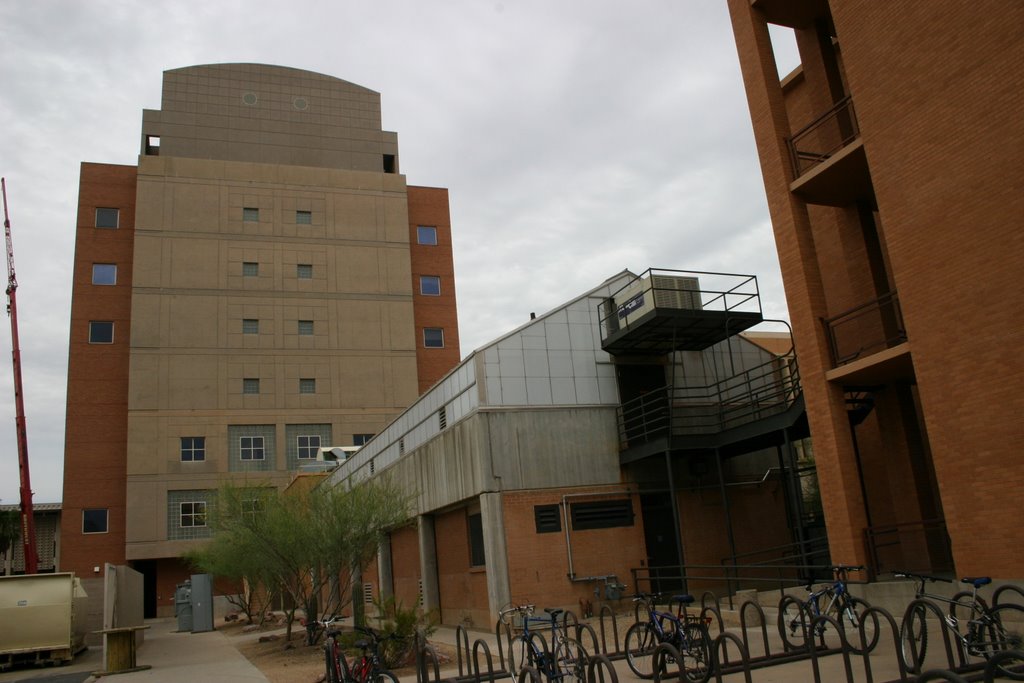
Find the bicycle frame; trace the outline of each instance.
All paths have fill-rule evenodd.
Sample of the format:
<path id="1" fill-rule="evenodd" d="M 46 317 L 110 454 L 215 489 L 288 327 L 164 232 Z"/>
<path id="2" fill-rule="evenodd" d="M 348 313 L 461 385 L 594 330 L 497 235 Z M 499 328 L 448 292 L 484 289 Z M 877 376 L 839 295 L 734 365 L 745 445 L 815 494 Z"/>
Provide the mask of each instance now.
<path id="1" fill-rule="evenodd" d="M 955 637 L 959 647 L 961 658 L 971 653 L 970 648 L 972 644 L 968 637 L 974 632 L 970 629 L 970 625 L 987 626 L 991 623 L 987 610 L 979 600 L 977 594 L 979 586 L 972 584 L 971 602 L 966 603 L 939 595 L 928 593 L 925 589 L 926 582 L 938 578 L 896 572 L 896 576 L 903 575 L 914 579 L 918 585 L 915 591 L 915 599 L 921 599 L 925 598 L 955 606 L 970 607 L 970 613 L 966 622 L 969 627 L 966 634 L 961 632 L 959 627 L 960 621 L 953 613 L 945 613 L 942 623 Z"/>

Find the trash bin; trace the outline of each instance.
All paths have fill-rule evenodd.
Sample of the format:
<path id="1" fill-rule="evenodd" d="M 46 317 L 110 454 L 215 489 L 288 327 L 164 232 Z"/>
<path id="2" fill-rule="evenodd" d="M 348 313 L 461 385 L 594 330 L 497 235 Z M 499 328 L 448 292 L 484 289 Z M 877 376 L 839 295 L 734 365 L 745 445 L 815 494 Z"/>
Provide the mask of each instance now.
<path id="1" fill-rule="evenodd" d="M 191 629 L 194 634 L 214 630 L 213 613 L 213 577 L 209 574 L 193 574 L 190 581 L 191 587 Z"/>
<path id="2" fill-rule="evenodd" d="M 177 585 L 174 598 L 175 602 L 175 613 L 177 620 L 177 628 L 178 632 L 191 632 L 193 625 L 193 617 L 191 593 L 191 580 L 187 580 L 183 583 Z"/>

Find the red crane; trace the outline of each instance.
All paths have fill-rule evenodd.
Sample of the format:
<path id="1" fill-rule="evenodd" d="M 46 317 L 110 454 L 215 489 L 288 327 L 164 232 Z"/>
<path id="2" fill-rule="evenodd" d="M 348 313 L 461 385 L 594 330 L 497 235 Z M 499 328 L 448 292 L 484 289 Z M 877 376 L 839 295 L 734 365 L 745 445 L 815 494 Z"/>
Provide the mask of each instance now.
<path id="1" fill-rule="evenodd" d="M 8 283 L 6 291 L 8 298 L 7 311 L 11 319 L 13 368 L 16 410 L 16 421 L 20 482 L 20 504 L 22 532 L 26 574 L 36 574 L 38 569 L 38 562 L 29 471 L 27 440 L 23 395 L 19 338 L 18 333 L 16 296 L 17 284 L 14 265 L 11 229 L 8 210 L 5 179 L 0 178 L 0 190 L 2 190 L 4 214 L 4 225 L 7 255 Z"/>

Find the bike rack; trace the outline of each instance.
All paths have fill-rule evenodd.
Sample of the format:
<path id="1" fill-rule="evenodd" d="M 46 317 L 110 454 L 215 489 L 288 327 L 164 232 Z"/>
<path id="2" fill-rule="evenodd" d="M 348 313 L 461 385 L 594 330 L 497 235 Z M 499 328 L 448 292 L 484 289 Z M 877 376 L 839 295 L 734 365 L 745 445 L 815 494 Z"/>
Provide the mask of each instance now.
<path id="1" fill-rule="evenodd" d="M 615 644 L 615 650 L 612 654 L 618 657 L 624 656 L 624 651 L 619 648 L 619 635 L 617 623 L 617 618 L 613 610 L 607 604 L 603 604 L 599 613 L 599 622 L 601 638 L 599 651 L 604 654 L 609 654 L 607 643 L 607 633 L 605 625 L 605 618 L 606 614 L 610 617 L 612 628 L 612 637 Z"/>
<path id="2" fill-rule="evenodd" d="M 598 653 L 591 658 L 588 664 L 587 675 L 588 683 L 618 683 L 618 678 L 617 673 L 610 659 L 604 654 Z M 607 672 L 607 680 L 604 673 Z"/>
<path id="3" fill-rule="evenodd" d="M 656 647 L 652 656 L 653 678 L 653 683 L 661 683 L 663 677 L 661 673 L 662 669 L 666 667 L 666 657 L 671 657 L 677 668 L 678 672 L 670 675 L 666 674 L 665 678 L 675 678 L 684 679 L 684 672 L 682 662 L 682 658 L 677 648 L 669 643 L 661 643 Z"/>
<path id="4" fill-rule="evenodd" d="M 747 648 L 743 641 L 732 632 L 722 632 L 714 640 L 711 647 L 711 666 L 717 683 L 722 683 L 722 675 L 743 672 L 745 683 L 752 683 L 752 671 L 751 662 Z M 739 651 L 741 660 L 739 665 L 725 666 L 728 662 L 728 651 L 726 647 L 726 642 L 732 642 Z M 720 661 L 719 657 L 719 651 L 724 655 Z"/>
<path id="5" fill-rule="evenodd" d="M 993 607 L 1003 604 L 1000 599 L 1004 592 L 1008 592 L 1015 593 L 1024 600 L 1024 589 L 1012 584 L 1005 584 L 996 589 L 993 594 L 992 599 Z M 1009 604 L 1021 604 L 1019 603 L 1006 603 Z"/>

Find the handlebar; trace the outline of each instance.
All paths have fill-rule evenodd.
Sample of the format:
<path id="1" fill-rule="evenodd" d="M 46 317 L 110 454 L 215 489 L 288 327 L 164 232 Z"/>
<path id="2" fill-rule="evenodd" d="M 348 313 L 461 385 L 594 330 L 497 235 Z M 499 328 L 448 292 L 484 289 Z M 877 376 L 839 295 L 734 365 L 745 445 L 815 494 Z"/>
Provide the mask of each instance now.
<path id="1" fill-rule="evenodd" d="M 892 573 L 895 578 L 904 578 L 919 581 L 923 584 L 925 581 L 938 582 L 952 583 L 952 579 L 931 575 L 921 574 L 899 570 Z"/>
<path id="2" fill-rule="evenodd" d="M 525 604 L 523 605 L 511 606 L 508 608 L 499 611 L 499 618 L 501 618 L 508 614 L 516 612 L 532 615 L 535 609 L 535 604 Z"/>

